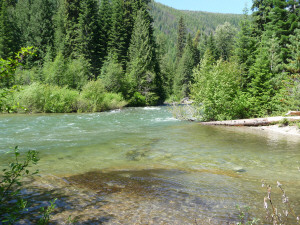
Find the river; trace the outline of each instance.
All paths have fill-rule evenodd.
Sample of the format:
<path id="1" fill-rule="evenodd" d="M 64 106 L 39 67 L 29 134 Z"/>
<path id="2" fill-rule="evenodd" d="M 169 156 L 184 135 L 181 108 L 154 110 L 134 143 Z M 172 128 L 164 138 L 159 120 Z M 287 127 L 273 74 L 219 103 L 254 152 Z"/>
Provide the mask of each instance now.
<path id="1" fill-rule="evenodd" d="M 203 126 L 196 123 L 179 121 L 173 118 L 168 107 L 146 107 L 144 108 L 128 108 L 108 112 L 88 114 L 47 114 L 25 115 L 0 115 L 0 141 L 1 169 L 9 160 L 8 150 L 18 145 L 22 153 L 28 150 L 38 150 L 41 159 L 38 164 L 39 174 L 34 180 L 28 181 L 28 193 L 40 192 L 40 203 L 44 202 L 46 198 L 57 197 L 57 207 L 61 209 L 56 212 L 52 219 L 60 223 L 70 215 L 87 224 L 162 224 L 223 224 L 239 221 L 239 213 L 235 205 L 242 207 L 250 206 L 248 217 L 265 218 L 263 200 L 267 190 L 260 184 L 263 179 L 273 186 L 274 199 L 280 206 L 280 193 L 275 182 L 280 181 L 286 190 L 295 211 L 300 215 L 300 173 L 298 169 L 300 165 L 300 141 L 295 138 L 282 135 L 276 136 L 261 132 L 253 132 L 247 129 Z"/>

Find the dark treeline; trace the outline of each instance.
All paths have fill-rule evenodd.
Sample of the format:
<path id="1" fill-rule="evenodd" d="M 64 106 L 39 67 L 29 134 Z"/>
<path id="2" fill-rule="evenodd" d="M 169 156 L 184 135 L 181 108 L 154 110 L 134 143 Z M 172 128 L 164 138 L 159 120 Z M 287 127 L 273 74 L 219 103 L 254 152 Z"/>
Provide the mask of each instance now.
<path id="1" fill-rule="evenodd" d="M 162 86 L 162 81 L 157 53 L 157 49 L 152 26 L 153 19 L 150 15 L 148 6 L 149 0 L 100 0 L 5 0 L 1 0 L 0 29 L 0 58 L 7 59 L 11 57 L 22 47 L 33 46 L 36 50 L 35 55 L 27 58 L 23 67 L 18 68 L 15 72 L 14 79 L 1 79 L 0 88 L 9 88 L 15 85 L 27 85 L 28 92 L 41 88 L 45 85 L 64 88 L 68 90 L 75 90 L 79 93 L 86 89 L 86 85 L 94 85 L 108 93 L 118 93 L 131 105 L 153 105 L 163 102 L 165 96 Z M 19 101 L 24 102 L 22 96 Z M 76 107 L 70 111 L 77 111 Z M 30 91 L 28 85 L 32 87 Z"/>

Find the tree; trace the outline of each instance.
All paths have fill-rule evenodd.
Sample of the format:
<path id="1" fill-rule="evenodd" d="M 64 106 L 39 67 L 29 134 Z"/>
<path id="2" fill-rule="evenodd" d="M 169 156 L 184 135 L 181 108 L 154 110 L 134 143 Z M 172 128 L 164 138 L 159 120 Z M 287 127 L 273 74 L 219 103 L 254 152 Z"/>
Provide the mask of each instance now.
<path id="1" fill-rule="evenodd" d="M 111 24 L 112 10 L 112 6 L 109 0 L 102 0 L 101 2 L 100 0 L 99 17 L 99 23 L 101 28 L 100 39 L 100 55 L 100 61 L 104 61 L 105 57 L 107 57 L 108 53 L 108 46 L 111 29 Z"/>
<path id="2" fill-rule="evenodd" d="M 300 74 L 300 29 L 296 29 L 294 35 L 290 36 L 290 43 L 288 46 L 289 51 L 291 52 L 290 57 L 288 60 L 288 62 L 287 69 L 293 74 Z"/>
<path id="3" fill-rule="evenodd" d="M 98 13 L 99 11 L 98 6 L 96 0 L 85 0 L 81 1 L 80 10 L 78 21 L 78 32 L 77 48 L 77 52 L 78 56 L 82 56 L 83 57 L 90 62 L 93 75 L 90 79 L 97 77 L 100 70 L 102 64 L 100 50 L 101 52 L 101 45 L 100 41 L 101 33 L 102 32 L 99 23 Z"/>
<path id="4" fill-rule="evenodd" d="M 78 35 L 78 26 L 80 11 L 80 0 L 65 0 L 63 10 L 64 8 L 64 17 L 62 18 L 64 22 L 65 37 L 64 44 L 64 56 L 67 57 L 71 56 L 73 58 L 77 56 L 78 56 L 77 52 L 72 50 L 74 49 L 78 49 L 79 42 Z"/>
<path id="5" fill-rule="evenodd" d="M 177 69 L 177 71 L 174 83 L 174 91 L 180 98 L 184 97 L 188 97 L 190 93 L 190 86 L 192 81 L 192 77 L 193 69 L 195 65 L 195 55 L 193 43 L 191 39 L 191 36 L 189 34 L 187 41 L 186 47 L 185 47 L 183 55 L 179 62 Z"/>
<path id="6" fill-rule="evenodd" d="M 26 41 L 26 45 L 35 46 L 38 52 L 39 59 L 43 59 L 45 57 L 48 46 L 53 47 L 53 42 L 54 32 L 52 19 L 53 15 L 53 6 L 50 0 L 41 0 L 37 1 L 33 1 L 30 7 L 30 23 L 28 29 L 29 29 L 29 33 Z"/>
<path id="7" fill-rule="evenodd" d="M 244 65 L 246 72 L 248 72 L 249 68 L 253 63 L 255 59 L 255 55 L 254 53 L 256 49 L 256 44 L 257 40 L 253 35 L 253 25 L 251 22 L 250 17 L 249 17 L 247 8 L 245 8 L 243 18 L 240 23 L 240 30 L 237 35 L 236 43 L 235 48 L 235 54 L 240 64 Z"/>
<path id="8" fill-rule="evenodd" d="M 125 69 L 126 59 L 126 51 L 125 32 L 126 34 L 124 23 L 124 4 L 123 0 L 115 0 L 113 3 L 112 21 L 110 35 L 108 45 L 109 49 L 108 51 L 112 54 L 117 56 L 118 62 L 122 63 Z"/>
<path id="9" fill-rule="evenodd" d="M 108 92 L 121 93 L 126 94 L 125 85 L 125 74 L 123 70 L 122 66 L 114 55 L 109 55 L 106 61 L 105 61 L 101 70 L 101 77 L 100 77 L 105 87 L 105 88 Z"/>
<path id="10" fill-rule="evenodd" d="M 220 56 L 225 60 L 228 60 L 232 53 L 234 47 L 235 41 L 235 36 L 237 32 L 237 29 L 227 22 L 226 21 L 223 25 L 219 25 L 216 29 L 215 39 L 216 41 L 216 46 L 219 52 L 220 52 Z"/>
<path id="11" fill-rule="evenodd" d="M 182 57 L 184 50 L 186 42 L 186 28 L 185 26 L 183 17 L 181 16 L 179 21 L 178 23 L 178 27 L 177 36 L 178 34 L 177 41 L 177 60 L 178 60 Z"/>
<path id="12" fill-rule="evenodd" d="M 147 104 L 156 104 L 160 98 L 162 98 L 160 73 L 158 63 L 156 56 L 156 47 L 153 36 L 153 32 L 149 17 L 149 13 L 143 9 L 140 9 L 137 14 L 137 16 L 134 27 L 130 46 L 129 51 L 129 60 L 127 69 L 128 79 L 133 93 L 137 92 L 145 96 Z"/>
<path id="13" fill-rule="evenodd" d="M 272 113 L 271 104 L 272 98 L 275 94 L 275 90 L 273 88 L 271 84 L 271 80 L 273 76 L 271 70 L 268 51 L 266 51 L 266 46 L 262 42 L 257 51 L 257 57 L 255 63 L 251 67 L 249 71 L 250 79 L 251 77 L 251 82 L 248 89 L 251 96 L 250 103 L 251 101 L 251 115 L 256 116 L 263 116 Z"/>
<path id="14" fill-rule="evenodd" d="M 241 90 L 241 74 L 242 72 L 238 63 L 234 61 L 225 61 L 221 59 L 216 62 L 209 49 L 208 48 L 201 62 L 200 66 L 195 69 L 193 74 L 194 84 L 192 85 L 191 96 L 202 113 L 200 119 L 204 121 L 219 120 L 227 120 L 246 117 L 248 116 L 247 109 L 247 97 Z"/>
<path id="15" fill-rule="evenodd" d="M 13 52 L 15 52 L 16 44 L 14 41 L 14 32 L 13 25 L 10 18 L 9 17 L 7 0 L 2 0 L 2 4 L 0 14 L 0 58 L 6 59 L 12 56 L 13 56 Z"/>

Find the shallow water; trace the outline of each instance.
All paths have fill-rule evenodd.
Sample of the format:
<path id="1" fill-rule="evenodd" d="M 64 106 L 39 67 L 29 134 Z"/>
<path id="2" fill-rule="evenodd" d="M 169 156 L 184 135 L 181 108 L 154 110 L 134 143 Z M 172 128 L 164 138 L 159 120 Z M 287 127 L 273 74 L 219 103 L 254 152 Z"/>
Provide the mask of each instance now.
<path id="1" fill-rule="evenodd" d="M 4 153 L 10 148 L 19 145 L 21 151 L 36 150 L 40 152 L 39 168 L 42 182 L 52 185 L 58 182 L 47 177 L 57 177 L 63 180 L 59 185 L 76 188 L 77 198 L 88 201 L 89 197 L 84 197 L 84 191 L 88 191 L 92 203 L 86 208 L 96 221 L 101 221 L 108 224 L 143 224 L 147 223 L 160 224 L 195 224 L 194 219 L 202 219 L 212 218 L 213 223 L 224 223 L 237 220 L 236 205 L 249 206 L 253 216 L 264 218 L 263 200 L 266 190 L 260 186 L 263 178 L 274 187 L 274 194 L 280 196 L 279 191 L 275 189 L 277 180 L 283 184 L 298 215 L 300 206 L 300 173 L 298 169 L 300 165 L 300 139 L 286 136 L 266 134 L 262 132 L 248 132 L 248 129 L 203 126 L 196 123 L 182 122 L 173 118 L 167 107 L 147 107 L 145 108 L 130 108 L 101 113 L 87 114 L 0 115 L 0 166 L 4 166 L 10 156 Z M 110 203 L 96 207 L 94 205 L 101 204 L 104 198 Z M 93 193 L 103 197 L 97 200 L 91 197 Z M 109 212 L 111 216 L 100 216 L 105 212 Z M 62 201 L 61 206 L 67 208 L 67 204 Z M 76 206 L 72 213 L 76 215 Z"/>

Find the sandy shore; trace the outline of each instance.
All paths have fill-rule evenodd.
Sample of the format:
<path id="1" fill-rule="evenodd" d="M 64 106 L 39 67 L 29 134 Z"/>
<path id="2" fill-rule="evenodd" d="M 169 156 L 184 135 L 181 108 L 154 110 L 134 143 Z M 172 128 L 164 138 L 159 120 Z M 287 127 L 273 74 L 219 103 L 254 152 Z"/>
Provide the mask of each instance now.
<path id="1" fill-rule="evenodd" d="M 252 129 L 265 131 L 263 132 L 272 132 L 281 134 L 286 135 L 291 135 L 295 137 L 299 137 L 300 139 L 300 129 L 296 126 L 287 126 L 281 127 L 278 125 L 272 125 L 268 126 L 252 127 L 250 128 Z"/>

